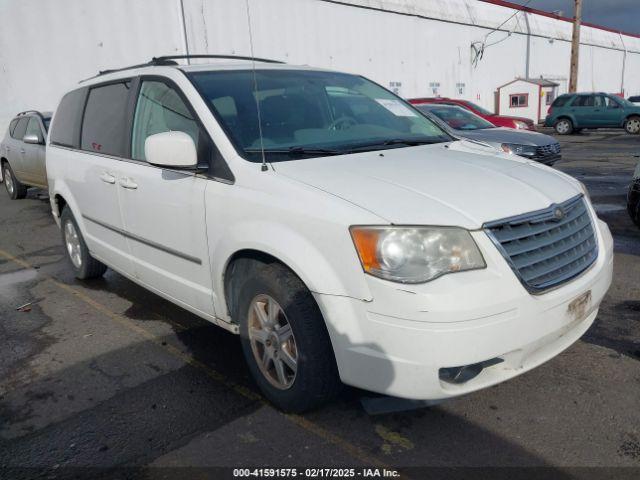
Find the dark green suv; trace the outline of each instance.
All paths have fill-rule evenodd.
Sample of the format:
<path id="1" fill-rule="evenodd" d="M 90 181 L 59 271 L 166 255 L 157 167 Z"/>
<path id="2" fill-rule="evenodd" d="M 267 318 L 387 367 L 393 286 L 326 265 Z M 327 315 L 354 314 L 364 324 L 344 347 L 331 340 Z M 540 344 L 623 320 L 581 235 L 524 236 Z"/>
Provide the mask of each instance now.
<path id="1" fill-rule="evenodd" d="M 636 105 L 620 97 L 603 93 L 578 93 L 576 94 L 565 94 L 558 97 L 550 107 L 545 122 L 545 126 L 553 126 L 558 134 L 564 135 L 578 132 L 584 128 L 623 128 L 630 134 L 640 134 L 640 105 Z"/>

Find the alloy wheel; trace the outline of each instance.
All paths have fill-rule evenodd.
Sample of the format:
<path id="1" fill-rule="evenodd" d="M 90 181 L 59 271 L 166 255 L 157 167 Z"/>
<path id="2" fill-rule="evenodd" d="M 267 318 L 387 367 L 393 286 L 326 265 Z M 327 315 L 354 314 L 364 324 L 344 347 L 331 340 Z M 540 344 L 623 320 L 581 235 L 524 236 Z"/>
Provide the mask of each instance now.
<path id="1" fill-rule="evenodd" d="M 570 128 L 569 122 L 565 120 L 562 120 L 557 124 L 556 129 L 559 134 L 566 134 L 569 132 Z"/>
<path id="2" fill-rule="evenodd" d="M 71 261 L 75 268 L 80 269 L 82 265 L 81 248 L 80 239 L 76 229 L 72 221 L 66 221 L 64 228 L 65 244 Z"/>
<path id="3" fill-rule="evenodd" d="M 628 133 L 632 134 L 636 134 L 640 132 L 640 119 L 635 118 L 630 120 L 629 120 L 626 125 L 626 129 Z"/>
<path id="4" fill-rule="evenodd" d="M 5 181 L 5 185 L 6 189 L 10 196 L 13 196 L 14 190 L 15 188 L 12 175 L 11 176 L 11 171 L 7 168 L 5 168 L 4 173 Z"/>
<path id="5" fill-rule="evenodd" d="M 295 381 L 298 363 L 298 353 L 292 329 L 281 306 L 269 295 L 262 294 L 255 297 L 250 304 L 248 314 L 248 334 L 251 347 L 255 360 L 262 374 L 273 386 L 281 390 L 289 389 Z"/>

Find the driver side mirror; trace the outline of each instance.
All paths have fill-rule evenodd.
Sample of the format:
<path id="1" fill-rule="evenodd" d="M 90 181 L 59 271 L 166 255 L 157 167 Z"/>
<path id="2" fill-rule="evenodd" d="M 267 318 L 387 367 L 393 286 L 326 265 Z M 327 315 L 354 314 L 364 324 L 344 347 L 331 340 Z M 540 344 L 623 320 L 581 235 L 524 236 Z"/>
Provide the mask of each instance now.
<path id="1" fill-rule="evenodd" d="M 157 166 L 173 168 L 195 168 L 198 162 L 196 146 L 191 136 L 186 133 L 178 131 L 168 131 L 148 136 L 145 141 L 145 154 L 147 162 Z"/>
<path id="2" fill-rule="evenodd" d="M 28 134 L 23 137 L 23 142 L 29 144 L 42 144 L 44 143 L 42 139 L 36 134 Z"/>

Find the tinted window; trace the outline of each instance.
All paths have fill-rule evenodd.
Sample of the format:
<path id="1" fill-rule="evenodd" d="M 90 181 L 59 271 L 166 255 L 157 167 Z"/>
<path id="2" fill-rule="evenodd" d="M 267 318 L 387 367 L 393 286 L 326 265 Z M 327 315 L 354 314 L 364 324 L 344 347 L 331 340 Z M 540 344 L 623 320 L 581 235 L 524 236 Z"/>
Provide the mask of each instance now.
<path id="1" fill-rule="evenodd" d="M 16 126 L 19 120 L 19 119 L 16 118 L 11 121 L 9 127 L 9 132 L 10 136 L 13 136 L 13 133 Z"/>
<path id="2" fill-rule="evenodd" d="M 125 156 L 127 140 L 126 130 L 127 126 L 127 105 L 131 82 L 127 82 L 117 83 L 92 88 L 89 92 L 81 132 L 81 148 L 84 150 L 118 156 Z"/>
<path id="3" fill-rule="evenodd" d="M 629 100 L 631 102 L 640 102 L 640 96 L 632 96 L 634 97 L 630 97 Z"/>
<path id="4" fill-rule="evenodd" d="M 36 117 L 31 117 L 29 121 L 25 135 L 35 135 L 39 138 L 38 139 L 42 140 L 43 137 L 39 121 Z"/>
<path id="5" fill-rule="evenodd" d="M 79 139 L 82 111 L 86 94 L 86 89 L 79 89 L 68 93 L 63 97 L 55 113 L 55 121 L 50 136 L 50 140 L 52 144 L 76 148 L 79 146 Z"/>
<path id="6" fill-rule="evenodd" d="M 134 118 L 131 157 L 138 160 L 146 160 L 145 151 L 145 141 L 147 137 L 159 133 L 170 131 L 178 131 L 190 134 L 196 146 L 199 146 L 201 136 L 200 127 L 183 101 L 176 91 L 163 82 L 153 81 L 143 81 L 137 102 Z"/>
<path id="7" fill-rule="evenodd" d="M 552 106 L 555 107 L 562 107 L 566 105 L 568 101 L 573 97 L 570 96 L 560 96 L 553 102 Z"/>
<path id="8" fill-rule="evenodd" d="M 13 132 L 13 133 L 12 137 L 21 141 L 25 134 L 29 120 L 29 117 L 23 117 L 21 118 L 20 118 Z"/>
<path id="9" fill-rule="evenodd" d="M 418 109 L 427 113 L 431 113 L 443 121 L 450 127 L 457 130 L 474 130 L 492 128 L 496 128 L 495 126 L 472 112 L 461 107 L 448 107 L 446 106 L 440 107 L 433 105 L 419 105 Z"/>
<path id="10" fill-rule="evenodd" d="M 572 106 L 577 107 L 593 107 L 595 103 L 595 96 L 591 95 L 580 95 L 575 98 L 575 99 L 572 104 Z"/>

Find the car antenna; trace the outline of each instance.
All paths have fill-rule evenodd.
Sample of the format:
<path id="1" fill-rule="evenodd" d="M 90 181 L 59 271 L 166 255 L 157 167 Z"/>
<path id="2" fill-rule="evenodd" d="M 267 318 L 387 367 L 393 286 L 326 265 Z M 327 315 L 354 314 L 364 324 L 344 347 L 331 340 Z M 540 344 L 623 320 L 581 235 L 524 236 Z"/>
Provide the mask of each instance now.
<path id="1" fill-rule="evenodd" d="M 267 171 L 268 167 L 266 162 L 263 138 L 261 115 L 260 102 L 258 96 L 258 83 L 256 69 L 256 64 L 254 52 L 250 7 L 249 0 L 245 0 L 247 13 L 250 48 L 252 60 L 252 66 L 254 89 L 254 96 L 256 104 L 258 121 L 258 125 L 260 144 L 260 149 L 262 161 L 261 171 Z"/>

